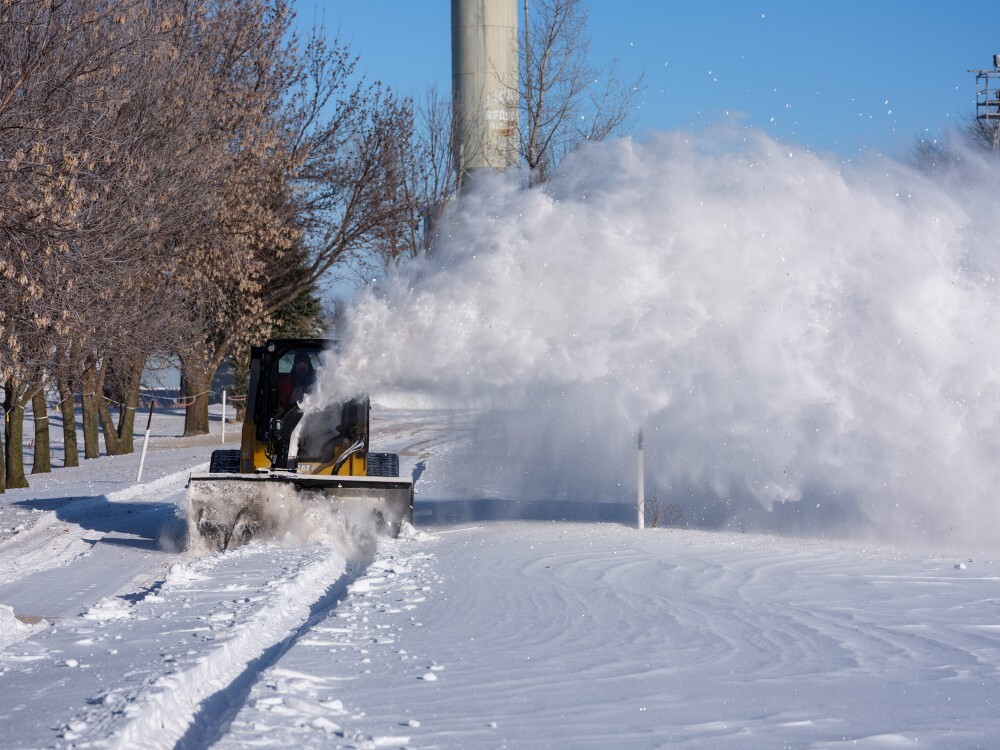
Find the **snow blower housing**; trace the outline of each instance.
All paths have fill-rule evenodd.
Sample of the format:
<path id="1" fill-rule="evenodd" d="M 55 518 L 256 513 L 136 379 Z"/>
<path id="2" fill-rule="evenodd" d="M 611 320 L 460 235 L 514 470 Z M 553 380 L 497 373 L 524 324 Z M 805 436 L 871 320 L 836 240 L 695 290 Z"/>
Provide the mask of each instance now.
<path id="1" fill-rule="evenodd" d="M 188 485 L 188 527 L 190 540 L 212 550 L 230 549 L 252 538 L 272 538 L 290 521 L 307 520 L 310 513 L 348 512 L 371 518 L 390 535 L 397 536 L 403 521 L 412 521 L 413 482 L 399 478 L 399 462 L 397 454 L 369 452 L 369 399 L 365 396 L 303 414 L 302 399 L 311 389 L 323 357 L 335 356 L 333 341 L 317 339 L 275 339 L 251 348 L 250 377 L 240 450 L 214 450 L 208 473 L 192 473 Z"/>

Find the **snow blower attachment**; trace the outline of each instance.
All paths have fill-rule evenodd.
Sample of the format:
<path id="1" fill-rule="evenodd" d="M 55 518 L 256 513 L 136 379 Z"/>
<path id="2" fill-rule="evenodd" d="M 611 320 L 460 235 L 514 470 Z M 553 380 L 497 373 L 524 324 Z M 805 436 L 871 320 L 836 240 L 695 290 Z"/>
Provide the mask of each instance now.
<path id="1" fill-rule="evenodd" d="M 208 473 L 191 474 L 188 485 L 188 529 L 190 545 L 209 551 L 231 549 L 253 538 L 273 538 L 291 529 L 320 531 L 334 519 L 343 524 L 367 524 L 396 537 L 404 521 L 412 521 L 413 481 L 399 478 L 399 462 L 397 454 L 369 452 L 369 399 L 365 397 L 332 405 L 306 416 L 301 410 L 302 397 L 312 386 L 322 355 L 330 350 L 334 342 L 315 339 L 270 340 L 264 346 L 251 348 L 250 379 L 240 450 L 214 450 Z"/>

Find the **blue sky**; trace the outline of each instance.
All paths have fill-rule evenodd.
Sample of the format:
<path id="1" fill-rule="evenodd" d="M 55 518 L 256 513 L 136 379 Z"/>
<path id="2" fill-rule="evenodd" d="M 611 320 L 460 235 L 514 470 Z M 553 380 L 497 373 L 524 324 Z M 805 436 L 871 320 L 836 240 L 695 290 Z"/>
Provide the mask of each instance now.
<path id="1" fill-rule="evenodd" d="M 921 0 L 841 0 L 837 2 L 786 0 L 683 2 L 668 0 L 589 0 L 592 61 L 601 65 L 616 57 L 623 72 L 632 75 L 645 70 L 645 90 L 639 102 L 635 131 L 697 130 L 735 118 L 780 139 L 849 158 L 864 150 L 903 156 L 920 133 L 938 136 L 974 111 L 975 79 L 967 70 L 991 67 L 993 53 L 1000 53 L 1000 15 L 995 0 L 955 0 L 951 3 Z M 432 82 L 446 95 L 450 89 L 450 2 L 446 0 L 297 0 L 300 25 L 321 18 L 330 36 L 338 34 L 360 57 L 360 68 L 369 78 L 380 80 L 402 93 L 418 95 Z"/>

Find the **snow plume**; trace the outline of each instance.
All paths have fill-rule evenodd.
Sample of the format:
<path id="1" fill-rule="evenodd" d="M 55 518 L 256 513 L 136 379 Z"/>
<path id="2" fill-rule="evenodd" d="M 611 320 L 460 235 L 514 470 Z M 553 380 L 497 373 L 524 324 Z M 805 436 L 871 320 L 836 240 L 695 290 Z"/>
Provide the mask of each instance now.
<path id="1" fill-rule="evenodd" d="M 480 409 L 469 454 L 455 461 L 483 483 L 465 489 L 507 497 L 629 501 L 633 491 L 635 433 L 641 425 L 646 435 L 647 490 L 681 507 L 688 523 L 877 536 L 894 541 L 1000 539 L 1000 460 L 1000 296 L 996 231 L 998 177 L 971 159 L 958 171 L 933 179 L 884 158 L 849 166 L 746 130 L 697 136 L 674 134 L 594 145 L 569 158 L 544 189 L 522 190 L 517 177 L 486 177 L 457 205 L 437 250 L 355 301 L 337 369 L 326 374 L 325 394 L 398 390 L 423 392 Z"/>

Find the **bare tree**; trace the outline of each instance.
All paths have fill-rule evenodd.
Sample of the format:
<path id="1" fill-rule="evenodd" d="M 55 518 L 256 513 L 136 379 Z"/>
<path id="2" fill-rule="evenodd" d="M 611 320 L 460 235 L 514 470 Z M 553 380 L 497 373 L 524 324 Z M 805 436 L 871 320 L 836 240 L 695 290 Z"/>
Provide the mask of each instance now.
<path id="1" fill-rule="evenodd" d="M 963 147 L 985 156 L 1000 156 L 994 145 L 994 127 L 1000 127 L 990 122 L 982 122 L 973 114 L 964 116 L 955 130 L 939 138 L 932 138 L 919 134 L 911 146 L 906 157 L 909 163 L 921 171 L 928 172 L 952 168 L 962 160 L 961 151 Z"/>
<path id="2" fill-rule="evenodd" d="M 232 101 L 240 108 L 229 114 L 239 125 L 226 130 L 241 146 L 235 150 L 230 143 L 223 153 L 232 158 L 219 168 L 226 177 L 222 199 L 205 203 L 209 210 L 192 238 L 199 243 L 198 261 L 181 275 L 192 332 L 187 345 L 179 350 L 191 402 L 187 411 L 185 434 L 207 432 L 207 397 L 212 375 L 227 354 L 266 334 L 288 304 L 309 293 L 330 271 L 377 251 L 402 246 L 407 216 L 404 145 L 409 143 L 412 130 L 411 106 L 379 85 L 369 85 L 355 75 L 356 59 L 340 42 L 326 43 L 317 33 L 302 47 L 287 37 L 288 19 L 275 14 L 273 22 L 263 27 L 270 33 L 245 48 L 244 59 L 255 61 L 252 67 L 233 69 L 228 86 L 254 94 L 255 107 L 247 107 L 247 95 L 217 98 L 222 104 Z"/>
<path id="3" fill-rule="evenodd" d="M 430 87 L 418 111 L 418 123 L 415 133 L 416 142 L 413 151 L 415 166 L 414 175 L 416 184 L 415 193 L 418 199 L 417 214 L 420 220 L 422 233 L 419 239 L 419 250 L 426 251 L 430 248 L 446 208 L 461 187 L 459 174 L 452 164 L 452 157 L 457 133 L 450 101 L 442 98 L 435 87 Z M 416 244 L 414 250 L 419 251 Z"/>
<path id="4" fill-rule="evenodd" d="M 337 266 L 380 253 L 390 257 L 406 252 L 411 216 L 412 197 L 408 180 L 409 148 L 413 132 L 412 104 L 377 85 L 369 86 L 360 81 L 352 89 L 349 96 L 338 101 L 333 115 L 303 138 L 296 148 L 304 156 L 302 169 L 293 182 L 298 192 L 297 210 L 303 233 L 303 243 L 309 261 L 305 267 L 305 274 L 292 284 L 277 284 L 270 308 L 273 312 L 293 295 L 300 293 Z M 317 88 L 341 87 L 353 77 L 354 59 L 342 59 L 343 48 L 334 57 L 325 82 L 317 81 Z"/>
<path id="5" fill-rule="evenodd" d="M 187 322 L 177 312 L 185 300 L 173 281 L 206 259 L 198 253 L 222 227 L 231 237 L 262 236 L 258 209 L 241 207 L 237 218 L 214 223 L 197 241 L 178 244 L 205 215 L 232 199 L 235 181 L 221 181 L 227 161 L 244 164 L 238 144 L 249 154 L 266 152 L 267 146 L 233 114 L 237 98 L 257 107 L 253 64 L 245 66 L 243 91 L 217 86 L 218 100 L 203 95 L 213 90 L 202 73 L 228 70 L 243 61 L 244 39 L 265 33 L 267 7 L 255 2 L 163 0 L 155 4 L 132 0 L 78 0 L 72 3 L 21 0 L 0 6 L 0 80 L 11 86 L 0 89 L 0 154 L 4 159 L 0 196 L 0 332 L 6 344 L 0 351 L 0 375 L 13 418 L 40 387 L 42 367 L 54 373 L 70 423 L 74 389 L 79 389 L 84 407 L 85 456 L 97 457 L 98 424 L 103 426 L 107 452 L 129 449 L 139 372 L 149 353 L 189 339 L 177 324 Z M 118 425 L 112 422 L 103 386 L 122 392 L 130 393 L 119 406 Z M 211 34 L 231 24 L 239 9 L 245 36 Z M 67 464 L 75 461 L 75 445 L 67 441 Z M 8 451 L 20 452 L 20 440 L 7 440 Z M 20 460 L 7 463 L 7 474 L 18 473 Z M 241 184 L 249 186 L 255 181 L 244 171 Z M 207 107 L 204 102 L 220 100 L 227 106 Z M 248 12 L 256 12 L 253 24 L 245 21 Z M 275 2 L 275 14 L 286 12 Z"/>
<path id="6" fill-rule="evenodd" d="M 427 87 L 423 98 L 415 107 L 413 132 L 409 141 L 397 143 L 403 179 L 399 194 L 405 206 L 408 220 L 396 223 L 399 233 L 377 248 L 379 258 L 383 264 L 397 263 L 404 259 L 413 258 L 430 250 L 446 208 L 459 190 L 461 175 L 453 164 L 454 145 L 457 137 L 454 115 L 450 100 L 441 97 L 435 85 Z"/>
<path id="7" fill-rule="evenodd" d="M 6 85 L 0 92 L 0 152 L 4 157 L 4 179 L 0 188 L 0 333 L 5 341 L 5 355 L 0 358 L 0 377 L 4 382 L 6 404 L 9 409 L 6 470 L 8 487 L 25 484 L 20 436 L 25 405 L 39 394 L 56 340 L 81 323 L 81 298 L 98 301 L 91 293 L 102 267 L 81 260 L 78 251 L 107 227 L 128 227 L 130 216 L 107 210 L 111 181 L 94 176 L 109 169 L 129 169 L 131 164 L 115 150 L 117 143 L 98 134 L 109 120 L 109 103 L 120 101 L 118 83 L 128 76 L 128 59 L 140 56 L 139 47 L 147 35 L 133 33 L 138 25 L 125 21 L 148 18 L 143 4 L 132 2 L 104 2 L 49 3 L 36 0 L 4 3 L 0 11 L 0 77 Z"/>
<path id="8" fill-rule="evenodd" d="M 982 118 L 972 114 L 966 116 L 959 130 L 964 142 L 972 148 L 978 151 L 1000 153 L 998 146 L 1000 142 L 1000 121 L 994 117 Z"/>
<path id="9" fill-rule="evenodd" d="M 356 62 L 345 46 L 315 37 L 302 48 L 290 33 L 291 10 L 288 0 L 73 0 L 11 0 L 0 4 L 0 374 L 6 412 L 0 487 L 24 483 L 21 429 L 25 406 L 34 400 L 39 415 L 45 407 L 37 400 L 45 381 L 58 387 L 63 411 L 67 466 L 76 463 L 74 392 L 84 403 L 84 456 L 99 456 L 98 429 L 103 428 L 106 453 L 129 450 L 140 373 L 148 356 L 169 351 L 180 354 L 192 399 L 185 432 L 207 432 L 207 388 L 220 359 L 287 318 L 290 304 L 307 297 L 326 274 L 351 259 L 380 251 L 392 256 L 409 251 L 411 104 L 354 76 Z"/>
<path id="10" fill-rule="evenodd" d="M 280 106 L 288 88 L 297 76 L 284 41 L 292 15 L 283 0 L 252 2 L 213 0 L 209 16 L 200 19 L 182 39 L 186 71 L 179 96 L 191 107 L 185 166 L 190 176 L 184 187 L 195 194 L 186 196 L 192 211 L 184 223 L 172 223 L 163 239 L 174 258 L 167 283 L 183 322 L 184 337 L 176 345 L 187 389 L 185 435 L 208 432 L 208 407 L 211 378 L 232 345 L 256 334 L 264 313 L 263 274 L 267 255 L 281 256 L 291 245 L 297 233 L 287 201 L 282 198 L 291 163 L 286 145 Z"/>
<path id="11" fill-rule="evenodd" d="M 683 509 L 679 506 L 666 500 L 658 489 L 654 489 L 650 496 L 646 499 L 644 507 L 644 523 L 646 527 L 651 528 L 675 527 L 680 525 L 684 517 Z"/>
<path id="12" fill-rule="evenodd" d="M 908 159 L 910 163 L 918 169 L 925 172 L 931 172 L 941 167 L 952 163 L 954 159 L 950 149 L 940 140 L 923 137 L 918 137 L 910 148 Z"/>
<path id="13" fill-rule="evenodd" d="M 643 75 L 630 81 L 619 77 L 616 63 L 612 62 L 602 74 L 590 61 L 590 43 L 587 33 L 588 12 L 582 0 L 525 0 L 519 49 L 520 58 L 519 89 L 521 140 L 521 155 L 529 168 L 531 185 L 541 183 L 563 156 L 587 140 L 602 140 L 627 128 L 634 116 L 635 100 L 641 90 Z"/>

